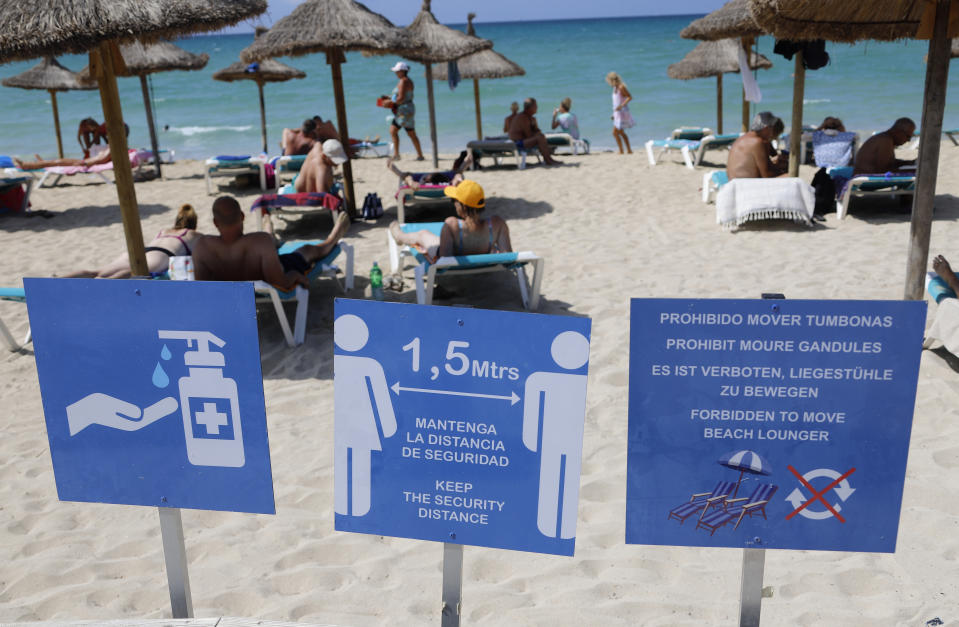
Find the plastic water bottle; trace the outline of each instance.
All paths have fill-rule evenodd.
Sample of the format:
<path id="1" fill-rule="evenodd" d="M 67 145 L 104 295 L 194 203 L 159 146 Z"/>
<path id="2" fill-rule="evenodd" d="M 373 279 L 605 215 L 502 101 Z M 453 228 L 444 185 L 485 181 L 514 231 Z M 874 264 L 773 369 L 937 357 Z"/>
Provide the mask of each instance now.
<path id="1" fill-rule="evenodd" d="M 382 271 L 379 267 L 377 262 L 374 261 L 369 275 L 372 297 L 376 300 L 383 300 L 383 278 Z"/>

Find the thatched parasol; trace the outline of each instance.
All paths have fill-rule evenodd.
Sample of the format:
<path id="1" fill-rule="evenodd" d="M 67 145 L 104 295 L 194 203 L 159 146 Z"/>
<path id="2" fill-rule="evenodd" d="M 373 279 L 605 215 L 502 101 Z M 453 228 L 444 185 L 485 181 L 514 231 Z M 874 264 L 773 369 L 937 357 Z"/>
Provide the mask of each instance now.
<path id="1" fill-rule="evenodd" d="M 117 190 L 132 271 L 135 276 L 146 276 L 148 272 L 134 186 L 116 81 L 116 71 L 124 65 L 117 45 L 138 39 L 151 40 L 188 33 L 215 30 L 266 11 L 266 0 L 141 0 L 134 2 L 115 0 L 89 0 L 85 2 L 72 2 L 64 0 L 35 0 L 31 2 L 6 3 L 0 15 L 0 63 L 54 54 L 90 52 L 90 63 L 99 86 L 113 164 Z"/>
<path id="2" fill-rule="evenodd" d="M 735 38 L 715 41 L 706 41 L 699 44 L 680 61 L 667 67 L 667 75 L 672 79 L 689 80 L 698 78 L 717 77 L 717 133 L 723 134 L 723 112 L 722 108 L 723 90 L 723 74 L 740 72 L 738 52 L 741 44 Z M 763 55 L 750 51 L 748 66 L 752 69 L 769 69 L 773 64 Z"/>
<path id="3" fill-rule="evenodd" d="M 478 80 L 510 77 L 525 75 L 525 69 L 495 51 L 488 49 L 468 55 L 456 61 L 461 78 L 473 80 L 476 117 L 477 139 L 482 140 L 483 136 L 481 121 L 479 87 Z M 434 80 L 447 81 L 447 66 L 439 63 L 433 73 Z M 471 12 L 468 16 L 467 34 L 475 36 L 475 30 L 472 24 L 476 14 Z"/>
<path id="4" fill-rule="evenodd" d="M 46 56 L 42 62 L 30 69 L 18 75 L 4 79 L 1 83 L 5 86 L 26 89 L 41 89 L 46 90 L 50 93 L 59 157 L 64 157 L 57 101 L 57 91 L 75 90 L 92 90 L 97 88 L 96 82 L 85 82 L 80 74 L 71 71 L 59 63 L 54 57 Z"/>
<path id="5" fill-rule="evenodd" d="M 867 39 L 893 40 L 907 37 L 930 39 L 921 125 L 919 165 L 911 222 L 910 240 L 904 298 L 918 300 L 923 299 L 924 281 L 928 256 L 934 196 L 936 184 L 951 44 L 950 39 L 959 33 L 951 31 L 951 27 L 959 26 L 949 0 L 918 2 L 911 0 L 877 0 L 862 4 L 839 0 L 750 0 L 750 11 L 759 25 L 778 37 L 797 40 L 820 39 L 849 42 Z"/>
<path id="6" fill-rule="evenodd" d="M 326 52 L 326 60 L 331 67 L 339 135 L 347 143 L 349 136 L 342 79 L 341 64 L 346 62 L 344 53 L 348 51 L 375 51 L 383 54 L 398 53 L 416 46 L 410 43 L 408 36 L 382 16 L 371 11 L 365 6 L 353 0 L 305 0 L 241 53 L 241 59 L 246 62 L 261 61 L 270 57 L 303 55 L 318 52 Z M 355 205 L 351 165 L 349 161 L 343 163 L 346 202 L 350 214 L 355 213 Z"/>
<path id="7" fill-rule="evenodd" d="M 474 53 L 492 48 L 492 42 L 450 28 L 440 24 L 430 10 L 431 0 L 423 0 L 422 8 L 411 24 L 404 29 L 410 36 L 413 41 L 421 45 L 421 49 L 416 52 L 402 54 L 404 58 L 425 64 L 433 160 L 433 168 L 438 167 L 438 151 L 435 120 L 435 109 L 433 89 L 432 64 L 453 61 Z"/>
<path id="8" fill-rule="evenodd" d="M 213 74 L 212 78 L 216 80 L 231 82 L 239 80 L 254 80 L 257 85 L 259 97 L 263 151 L 268 153 L 268 143 L 265 111 L 264 84 L 268 82 L 283 82 L 288 80 L 305 78 L 305 72 L 272 59 L 267 59 L 250 64 L 239 61 Z"/>
<path id="9" fill-rule="evenodd" d="M 158 72 L 177 70 L 199 70 L 205 67 L 210 57 L 204 53 L 199 55 L 191 53 L 167 41 L 161 41 L 151 44 L 132 42 L 119 47 L 129 74 L 139 76 L 147 119 L 157 176 L 162 176 L 155 120 L 153 114 L 147 75 Z"/>

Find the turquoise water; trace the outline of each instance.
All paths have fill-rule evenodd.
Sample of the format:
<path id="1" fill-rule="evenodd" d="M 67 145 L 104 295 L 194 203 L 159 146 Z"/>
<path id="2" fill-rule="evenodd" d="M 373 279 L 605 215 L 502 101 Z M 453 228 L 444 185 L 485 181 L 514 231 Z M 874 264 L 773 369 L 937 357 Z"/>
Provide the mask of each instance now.
<path id="1" fill-rule="evenodd" d="M 666 66 L 681 59 L 697 42 L 681 39 L 677 33 L 696 16 L 476 24 L 479 35 L 494 40 L 495 49 L 526 69 L 524 77 L 480 81 L 484 134 L 498 134 L 510 102 L 532 96 L 540 102 L 539 125 L 548 127 L 552 110 L 563 97 L 570 96 L 583 133 L 598 148 L 614 145 L 610 132 L 610 90 L 603 79 L 610 70 L 621 73 L 636 100 L 630 105 L 638 126 L 628 132 L 636 148 L 648 138 L 660 138 L 679 125 L 707 125 L 715 128 L 715 78 L 680 82 L 666 77 Z M 261 151 L 257 89 L 253 82 L 227 83 L 211 80 L 211 74 L 235 61 L 253 35 L 204 35 L 178 41 L 184 49 L 211 54 L 204 71 L 159 73 L 151 77 L 161 147 L 175 149 L 178 156 L 196 158 Z M 833 63 L 806 76 L 806 123 L 817 123 L 827 115 L 840 116 L 851 130 L 880 130 L 900 115 L 920 119 L 927 45 L 923 42 L 865 43 L 854 45 L 827 44 Z M 335 119 L 330 71 L 322 54 L 281 60 L 305 71 L 308 78 L 265 86 L 270 153 L 276 153 L 282 127 L 299 125 L 305 116 L 317 114 Z M 55 156 L 56 147 L 48 92 L 1 88 L 4 115 L 0 119 L 0 154 Z M 367 57 L 350 52 L 343 70 L 351 136 L 388 136 L 385 110 L 374 106 L 377 96 L 390 92 L 397 81 L 389 69 L 398 57 Z M 476 132 L 472 81 L 465 81 L 452 93 L 445 83 L 435 82 L 439 150 L 458 151 Z M 773 61 L 774 68 L 757 73 L 764 100 L 759 106 L 777 113 L 790 125 L 793 63 L 772 54 L 773 39 L 766 37 L 759 40 L 759 50 Z M 83 117 L 102 119 L 98 91 L 59 93 L 58 101 L 67 154 L 77 155 L 76 126 Z M 139 79 L 119 80 L 124 115 L 131 128 L 131 146 L 149 145 Z M 738 130 L 742 100 L 738 74 L 725 76 L 725 130 Z M 416 84 L 417 128 L 425 151 L 429 150 L 428 114 L 422 66 L 414 65 L 411 75 Z M 31 68 L 35 61 L 0 65 L 0 79 Z M 945 127 L 959 127 L 959 107 L 947 100 Z M 86 65 L 86 56 L 64 56 L 60 61 L 75 71 Z M 401 149 L 412 150 L 404 134 Z"/>

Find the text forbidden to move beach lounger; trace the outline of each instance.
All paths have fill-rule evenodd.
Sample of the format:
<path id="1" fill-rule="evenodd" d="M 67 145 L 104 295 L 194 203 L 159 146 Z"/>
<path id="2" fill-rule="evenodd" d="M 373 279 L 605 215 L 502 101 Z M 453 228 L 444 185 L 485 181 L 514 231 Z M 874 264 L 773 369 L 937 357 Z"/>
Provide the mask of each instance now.
<path id="1" fill-rule="evenodd" d="M 253 290 L 252 283 L 77 279 L 24 279 L 46 425 L 58 494 L 61 500 L 274 514 L 275 510 Z"/>
<path id="2" fill-rule="evenodd" d="M 631 307 L 626 541 L 637 544 L 889 552 L 895 550 L 926 311 L 923 301 L 686 300 L 682 299 L 633 299 Z"/>
<path id="3" fill-rule="evenodd" d="M 572 556 L 574 549 L 585 409 L 590 325 L 589 319 L 495 311 L 338 299 L 335 305 L 334 350 L 335 440 L 335 528 L 339 530 Z"/>

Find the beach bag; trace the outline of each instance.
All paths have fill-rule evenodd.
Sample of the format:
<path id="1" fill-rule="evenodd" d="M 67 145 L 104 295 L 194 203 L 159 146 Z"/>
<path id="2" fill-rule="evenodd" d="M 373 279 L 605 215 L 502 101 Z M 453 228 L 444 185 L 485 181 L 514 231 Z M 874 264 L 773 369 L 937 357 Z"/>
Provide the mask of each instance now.
<path id="1" fill-rule="evenodd" d="M 383 215 L 384 211 L 381 200 L 376 193 L 370 193 L 366 195 L 362 208 L 361 217 L 364 219 L 377 219 Z"/>
<path id="2" fill-rule="evenodd" d="M 815 204 L 814 213 L 821 215 L 836 211 L 836 188 L 835 183 L 827 172 L 825 168 L 820 168 L 815 175 L 811 183 L 815 193 Z"/>

